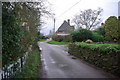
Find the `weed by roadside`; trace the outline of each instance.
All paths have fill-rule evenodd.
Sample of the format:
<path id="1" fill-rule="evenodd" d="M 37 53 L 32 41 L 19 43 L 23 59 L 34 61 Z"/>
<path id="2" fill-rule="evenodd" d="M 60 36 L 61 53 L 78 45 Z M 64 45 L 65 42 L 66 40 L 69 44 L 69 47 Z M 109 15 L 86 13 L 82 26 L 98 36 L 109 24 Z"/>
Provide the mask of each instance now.
<path id="1" fill-rule="evenodd" d="M 17 72 L 15 76 L 12 78 L 38 78 L 37 70 L 38 72 L 38 66 L 40 66 L 40 53 L 37 48 L 33 47 L 31 52 L 29 54 L 25 64 L 21 71 L 22 72 Z"/>

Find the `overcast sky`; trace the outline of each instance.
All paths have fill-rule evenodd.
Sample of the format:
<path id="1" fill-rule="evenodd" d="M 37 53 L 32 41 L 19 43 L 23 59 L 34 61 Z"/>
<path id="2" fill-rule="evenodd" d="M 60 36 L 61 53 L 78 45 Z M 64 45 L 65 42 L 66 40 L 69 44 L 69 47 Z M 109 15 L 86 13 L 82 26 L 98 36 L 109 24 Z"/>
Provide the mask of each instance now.
<path id="1" fill-rule="evenodd" d="M 96 9 L 100 7 L 104 10 L 102 14 L 102 17 L 103 21 L 101 22 L 105 22 L 106 19 L 110 16 L 118 16 L 118 3 L 120 0 L 48 0 L 51 5 L 52 12 L 55 14 L 56 24 L 55 22 L 56 26 L 55 30 L 57 30 L 63 22 L 65 20 L 70 19 L 71 21 L 72 26 L 73 24 L 72 19 L 74 18 L 75 14 L 79 13 L 80 10 L 91 9 Z M 43 26 L 47 28 L 44 28 L 41 32 L 45 34 L 46 35 L 48 35 L 50 30 L 53 30 L 54 23 L 53 19 L 47 19 L 46 24 L 47 22 L 47 24 Z M 75 3 L 76 5 L 73 7 L 72 7 Z M 65 14 L 64 12 L 67 10 L 67 11 Z"/>

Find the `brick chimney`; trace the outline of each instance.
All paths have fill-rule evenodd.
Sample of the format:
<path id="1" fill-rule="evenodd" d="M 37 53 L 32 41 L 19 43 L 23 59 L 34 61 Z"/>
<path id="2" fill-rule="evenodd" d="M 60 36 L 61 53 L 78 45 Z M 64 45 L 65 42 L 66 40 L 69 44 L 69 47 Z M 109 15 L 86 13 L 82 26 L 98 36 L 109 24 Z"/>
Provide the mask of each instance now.
<path id="1" fill-rule="evenodd" d="M 70 19 L 68 19 L 68 23 L 70 26 Z"/>
<path id="2" fill-rule="evenodd" d="M 103 24 L 105 23 L 101 23 L 101 26 L 105 25 Z"/>

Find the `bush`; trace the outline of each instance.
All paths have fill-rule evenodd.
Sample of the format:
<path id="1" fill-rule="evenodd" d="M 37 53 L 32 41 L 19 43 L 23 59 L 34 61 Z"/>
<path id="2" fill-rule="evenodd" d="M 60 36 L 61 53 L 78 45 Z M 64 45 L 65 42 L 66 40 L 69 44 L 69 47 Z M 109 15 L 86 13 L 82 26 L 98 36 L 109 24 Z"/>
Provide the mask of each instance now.
<path id="1" fill-rule="evenodd" d="M 73 42 L 76 41 L 84 41 L 88 39 L 91 39 L 92 35 L 92 32 L 86 29 L 81 29 L 77 31 L 74 31 L 70 34 L 72 38 Z"/>
<path id="2" fill-rule="evenodd" d="M 65 42 L 70 42 L 71 40 L 71 36 L 67 35 L 69 36 L 65 36 L 55 35 L 51 38 L 55 41 L 62 42 L 62 41 Z"/>
<path id="3" fill-rule="evenodd" d="M 97 29 L 97 33 L 103 36 L 105 36 L 105 32 L 104 27 L 100 27 Z"/>
<path id="4" fill-rule="evenodd" d="M 75 41 L 79 41 L 79 35 L 80 37 L 79 32 L 80 31 L 74 31 L 69 35 L 72 37 L 72 41 L 75 42 Z"/>
<path id="5" fill-rule="evenodd" d="M 111 36 L 112 40 L 114 39 L 118 40 L 120 36 L 119 33 L 119 27 L 118 29 L 119 25 L 118 27 L 119 23 L 119 22 L 116 16 L 110 16 L 105 22 L 105 26 L 104 24 L 105 30 L 105 34 L 106 36 L 104 37 Z"/>
<path id="6" fill-rule="evenodd" d="M 107 36 L 106 35 L 105 40 L 111 42 L 112 40 L 111 36 Z"/>
<path id="7" fill-rule="evenodd" d="M 101 35 L 97 33 L 93 32 L 92 35 L 92 40 L 95 42 L 103 42 L 104 41 L 104 37 Z"/>
<path id="8" fill-rule="evenodd" d="M 60 42 L 64 40 L 63 39 L 61 36 L 55 35 L 51 38 L 55 41 L 56 41 Z"/>
<path id="9" fill-rule="evenodd" d="M 93 41 L 89 39 L 84 42 L 88 43 L 92 43 Z"/>
<path id="10" fill-rule="evenodd" d="M 37 36 L 38 40 L 42 39 L 43 38 L 43 34 L 42 34 L 39 32 L 37 32 Z"/>

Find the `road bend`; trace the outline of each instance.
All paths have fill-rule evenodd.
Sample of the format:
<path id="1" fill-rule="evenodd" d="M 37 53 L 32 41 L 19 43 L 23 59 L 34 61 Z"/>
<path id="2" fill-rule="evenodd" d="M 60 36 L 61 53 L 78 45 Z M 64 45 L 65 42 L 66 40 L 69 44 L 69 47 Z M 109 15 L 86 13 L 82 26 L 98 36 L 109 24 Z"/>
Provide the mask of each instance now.
<path id="1" fill-rule="evenodd" d="M 45 73 L 42 76 L 42 78 L 117 78 L 111 74 L 106 72 L 103 70 L 88 63 L 77 58 L 76 59 L 74 58 L 65 51 L 65 45 L 59 45 L 49 44 L 46 42 L 38 42 L 38 45 L 42 48 L 41 55 L 41 59 L 43 63 L 42 62 L 43 66 L 43 70 L 42 70 L 43 72 L 41 73 Z"/>

